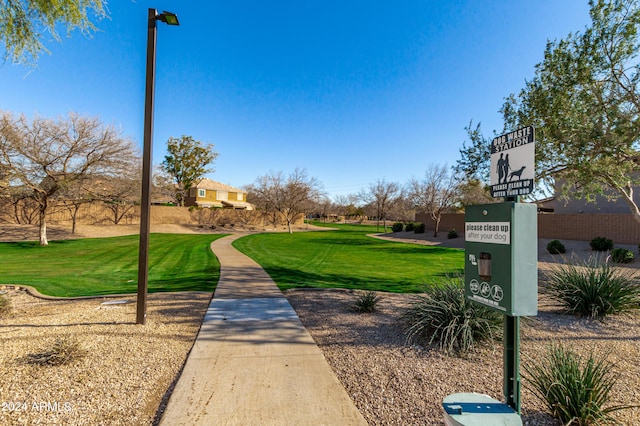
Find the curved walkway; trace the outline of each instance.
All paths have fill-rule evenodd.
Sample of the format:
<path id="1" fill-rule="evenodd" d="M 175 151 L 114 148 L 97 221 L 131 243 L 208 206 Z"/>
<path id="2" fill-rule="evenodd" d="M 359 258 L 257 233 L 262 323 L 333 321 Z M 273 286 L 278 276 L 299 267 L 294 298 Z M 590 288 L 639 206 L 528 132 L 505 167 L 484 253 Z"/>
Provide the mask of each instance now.
<path id="1" fill-rule="evenodd" d="M 243 235 L 233 235 L 213 241 L 211 247 L 221 263 L 220 280 L 194 345 L 161 420 L 162 425 L 364 425 L 366 422 L 331 369 L 321 352 L 282 293 L 269 276 L 258 264 L 232 247 L 231 243 Z"/>

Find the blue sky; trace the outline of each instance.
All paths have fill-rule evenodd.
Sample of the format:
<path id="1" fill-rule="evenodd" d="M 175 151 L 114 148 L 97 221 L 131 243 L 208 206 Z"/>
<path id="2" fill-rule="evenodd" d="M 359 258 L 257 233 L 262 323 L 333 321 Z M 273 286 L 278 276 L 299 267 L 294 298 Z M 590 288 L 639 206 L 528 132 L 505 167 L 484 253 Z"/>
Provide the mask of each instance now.
<path id="1" fill-rule="evenodd" d="M 36 68 L 6 63 L 0 65 L 0 109 L 32 116 L 59 117 L 71 112 L 100 117 L 106 123 L 115 124 L 142 149 L 143 131 L 147 9 L 169 10 L 179 15 L 180 27 L 158 24 L 154 143 L 154 166 L 164 159 L 167 138 L 189 135 L 205 143 L 212 143 L 219 154 L 209 178 L 240 187 L 271 171 L 289 173 L 299 166 L 321 182 L 329 196 L 355 193 L 379 179 L 405 184 L 411 177 L 421 178 L 430 164 L 455 164 L 466 135 L 464 128 L 470 120 L 481 121 L 486 137 L 503 126 L 498 112 L 506 95 L 519 90 L 534 73 L 534 65 L 541 61 L 547 40 L 565 37 L 569 32 L 582 31 L 589 22 L 587 0 L 470 0 L 448 1 L 425 0 L 389 1 L 177 1 L 113 0 L 108 3 L 110 18 L 96 22 L 99 30 L 89 39 L 76 32 L 59 42 L 44 40 L 51 53 L 42 55 Z"/>

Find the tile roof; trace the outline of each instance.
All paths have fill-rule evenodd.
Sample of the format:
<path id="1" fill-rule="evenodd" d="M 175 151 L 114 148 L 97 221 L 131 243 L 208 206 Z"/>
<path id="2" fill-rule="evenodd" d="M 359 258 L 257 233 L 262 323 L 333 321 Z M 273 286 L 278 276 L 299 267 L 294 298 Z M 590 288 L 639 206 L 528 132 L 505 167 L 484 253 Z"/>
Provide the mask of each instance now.
<path id="1" fill-rule="evenodd" d="M 247 194 L 244 190 L 230 186 L 207 178 L 202 178 L 194 187 L 198 189 L 217 190 L 232 192 L 242 193 Z"/>

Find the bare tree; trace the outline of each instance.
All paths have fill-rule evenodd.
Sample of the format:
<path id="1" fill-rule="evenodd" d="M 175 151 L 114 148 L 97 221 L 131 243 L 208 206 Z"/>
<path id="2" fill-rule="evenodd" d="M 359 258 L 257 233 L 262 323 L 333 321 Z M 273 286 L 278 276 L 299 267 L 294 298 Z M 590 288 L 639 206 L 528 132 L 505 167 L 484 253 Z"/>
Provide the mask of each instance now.
<path id="1" fill-rule="evenodd" d="M 291 225 L 299 217 L 309 210 L 313 204 L 322 194 L 320 182 L 315 178 L 309 178 L 304 169 L 296 168 L 286 179 L 282 172 L 272 172 L 256 179 L 255 183 L 251 185 L 249 191 L 253 194 L 252 201 L 262 208 L 275 210 L 286 222 L 289 233 L 293 233 Z"/>
<path id="2" fill-rule="evenodd" d="M 399 194 L 390 205 L 388 211 L 388 216 L 394 220 L 398 221 L 402 221 L 404 223 L 409 222 L 413 222 L 415 219 L 415 215 L 416 211 L 415 206 L 411 199 L 407 194 L 407 190 L 402 187 Z"/>
<path id="3" fill-rule="evenodd" d="M 100 200 L 111 213 L 111 220 L 114 225 L 118 225 L 125 216 L 132 211 L 135 206 L 139 202 L 141 195 L 140 179 L 135 179 L 134 176 L 121 176 L 105 180 L 100 178 L 92 181 L 94 184 L 85 186 L 85 192 L 90 193 L 95 200 Z"/>
<path id="4" fill-rule="evenodd" d="M 78 214 L 82 205 L 90 203 L 93 201 L 92 195 L 83 190 L 81 183 L 76 181 L 66 187 L 56 195 L 56 202 L 69 212 L 72 222 L 72 226 L 71 233 L 74 234 L 76 230 Z"/>
<path id="5" fill-rule="evenodd" d="M 320 195 L 312 204 L 308 213 L 319 219 L 324 223 L 325 223 L 334 206 L 330 199 L 325 195 Z"/>
<path id="6" fill-rule="evenodd" d="M 36 117 L 29 121 L 24 115 L 14 119 L 11 113 L 3 112 L 0 116 L 0 161 L 9 174 L 9 183 L 13 186 L 26 188 L 31 191 L 38 207 L 40 229 L 39 240 L 41 245 L 48 245 L 46 216 L 52 202 L 63 190 L 85 180 L 92 175 L 97 175 L 113 177 L 118 176 L 130 165 L 136 153 L 132 142 L 122 137 L 115 127 L 103 125 L 97 117 L 85 117 L 72 113 L 68 117 L 55 120 Z"/>
<path id="7" fill-rule="evenodd" d="M 490 195 L 489 187 L 480 181 L 472 179 L 458 183 L 458 191 L 456 205 L 456 209 L 462 209 L 465 207 L 463 206 L 490 203 L 494 202 L 494 198 Z"/>
<path id="8" fill-rule="evenodd" d="M 386 216 L 390 205 L 398 195 L 400 192 L 400 185 L 394 182 L 388 182 L 384 179 L 379 180 L 375 183 L 370 185 L 367 192 L 362 192 L 362 199 L 371 204 L 375 208 L 378 227 L 381 218 L 382 218 L 384 231 L 386 231 Z"/>
<path id="9" fill-rule="evenodd" d="M 361 200 L 359 194 L 350 194 L 348 195 L 339 195 L 335 197 L 334 202 L 334 207 L 338 213 L 344 217 L 345 223 L 348 217 L 358 216 L 363 214 L 362 207 L 360 206 Z"/>
<path id="10" fill-rule="evenodd" d="M 9 188 L 5 197 L 5 199 L 11 206 L 11 216 L 14 223 L 21 224 L 32 224 L 36 222 L 38 217 L 37 205 L 34 199 L 32 192 L 24 188 L 20 187 L 21 188 Z"/>
<path id="11" fill-rule="evenodd" d="M 456 201 L 457 187 L 457 182 L 453 174 L 450 173 L 447 166 L 434 165 L 430 165 L 427 170 L 423 179 L 419 180 L 413 178 L 409 181 L 407 190 L 416 207 L 429 215 L 431 219 L 435 221 L 434 237 L 437 237 L 442 214 L 453 207 Z"/>
<path id="12" fill-rule="evenodd" d="M 262 226 L 264 227 L 268 223 L 277 224 L 277 213 L 271 204 L 270 199 L 266 195 L 266 191 L 262 191 L 268 184 L 266 175 L 256 179 L 255 184 L 247 185 L 243 188 L 247 193 L 247 198 L 252 200 L 252 203 L 262 218 Z"/>
<path id="13" fill-rule="evenodd" d="M 162 166 L 157 166 L 153 172 L 152 199 L 170 203 L 179 204 L 176 195 L 176 191 L 172 176 L 166 172 Z"/>

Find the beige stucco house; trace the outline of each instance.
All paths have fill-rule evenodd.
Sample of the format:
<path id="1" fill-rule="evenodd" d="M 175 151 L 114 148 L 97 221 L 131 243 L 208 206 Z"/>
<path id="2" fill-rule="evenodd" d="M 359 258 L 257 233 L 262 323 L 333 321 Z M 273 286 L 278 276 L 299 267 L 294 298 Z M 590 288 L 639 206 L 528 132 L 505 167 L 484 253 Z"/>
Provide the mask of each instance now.
<path id="1" fill-rule="evenodd" d="M 207 178 L 203 178 L 196 183 L 189 191 L 185 200 L 185 206 L 195 206 L 208 208 L 212 207 L 245 210 L 252 210 L 255 208 L 246 200 L 247 192 L 242 190 Z"/>

